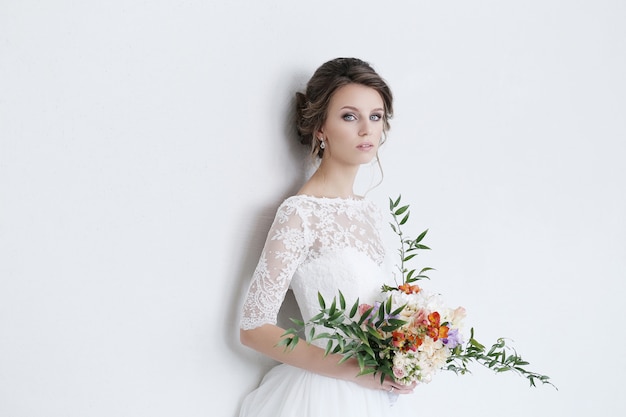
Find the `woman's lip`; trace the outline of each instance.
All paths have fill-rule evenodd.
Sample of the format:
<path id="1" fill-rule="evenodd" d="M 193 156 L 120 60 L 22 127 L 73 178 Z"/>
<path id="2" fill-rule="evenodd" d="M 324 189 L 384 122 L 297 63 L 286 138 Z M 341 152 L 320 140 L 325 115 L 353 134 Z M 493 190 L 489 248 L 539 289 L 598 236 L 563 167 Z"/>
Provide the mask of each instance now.
<path id="1" fill-rule="evenodd" d="M 358 149 L 364 150 L 368 150 L 372 148 L 373 148 L 374 145 L 372 143 L 366 142 L 367 143 L 362 143 L 357 146 Z"/>

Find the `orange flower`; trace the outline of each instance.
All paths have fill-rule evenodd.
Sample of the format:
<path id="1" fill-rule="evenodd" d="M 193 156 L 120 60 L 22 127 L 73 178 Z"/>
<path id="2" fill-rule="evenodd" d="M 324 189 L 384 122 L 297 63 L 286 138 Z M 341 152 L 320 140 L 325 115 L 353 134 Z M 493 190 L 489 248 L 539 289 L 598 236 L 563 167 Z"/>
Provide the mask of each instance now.
<path id="1" fill-rule="evenodd" d="M 439 327 L 440 323 L 440 314 L 436 311 L 430 314 L 429 314 L 428 318 L 431 325 L 431 326 L 438 327 Z"/>
<path id="2" fill-rule="evenodd" d="M 430 326 L 427 331 L 428 332 L 428 336 L 434 340 L 432 341 L 436 341 L 438 340 L 439 330 L 437 327 L 431 326 Z"/>
<path id="3" fill-rule="evenodd" d="M 449 329 L 448 326 L 441 326 L 439 329 L 439 333 L 438 337 L 444 339 L 448 337 L 448 333 Z"/>
<path id="4" fill-rule="evenodd" d="M 392 342 L 393 346 L 401 349 L 404 347 L 405 341 L 405 334 L 402 332 L 397 331 L 393 331 L 392 334 Z"/>
<path id="5" fill-rule="evenodd" d="M 428 319 L 430 323 L 427 330 L 429 337 L 436 341 L 440 338 L 447 337 L 448 330 L 448 326 L 440 326 L 440 315 L 438 312 L 434 312 L 428 315 Z M 445 336 L 441 335 L 445 333 Z"/>
<path id="6" fill-rule="evenodd" d="M 407 333 L 400 331 L 393 331 L 392 334 L 392 345 L 397 348 L 402 352 L 411 351 L 416 351 L 419 346 L 423 343 L 422 339 L 417 334 L 413 333 Z"/>
<path id="7" fill-rule="evenodd" d="M 397 288 L 403 292 L 407 294 L 416 294 L 420 292 L 420 287 L 416 285 L 411 285 L 407 283 L 401 285 Z"/>
<path id="8" fill-rule="evenodd" d="M 407 339 L 410 343 L 407 349 L 404 350 L 407 350 L 416 351 L 419 346 L 423 343 L 422 339 L 416 334 L 410 334 L 407 338 Z"/>

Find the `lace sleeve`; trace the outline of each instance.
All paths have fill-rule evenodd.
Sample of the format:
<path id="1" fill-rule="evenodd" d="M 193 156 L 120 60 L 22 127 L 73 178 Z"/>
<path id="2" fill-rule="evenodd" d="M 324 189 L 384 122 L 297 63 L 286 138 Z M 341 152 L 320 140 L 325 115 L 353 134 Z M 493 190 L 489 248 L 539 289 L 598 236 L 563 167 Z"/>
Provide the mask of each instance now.
<path id="1" fill-rule="evenodd" d="M 307 254 L 308 249 L 305 224 L 295 207 L 284 203 L 279 208 L 270 230 L 258 263 L 253 275 L 243 306 L 240 327 L 245 330 L 256 328 L 264 324 L 276 324 L 278 313 L 295 271 Z"/>

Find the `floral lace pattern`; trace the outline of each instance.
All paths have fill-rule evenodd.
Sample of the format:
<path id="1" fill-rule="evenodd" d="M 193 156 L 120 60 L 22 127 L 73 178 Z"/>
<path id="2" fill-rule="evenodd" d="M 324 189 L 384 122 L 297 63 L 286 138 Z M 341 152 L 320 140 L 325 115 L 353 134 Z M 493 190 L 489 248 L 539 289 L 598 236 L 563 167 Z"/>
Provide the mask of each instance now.
<path id="1" fill-rule="evenodd" d="M 276 324 L 281 304 L 290 285 L 294 284 L 294 292 L 302 310 L 302 302 L 311 301 L 313 294 L 317 294 L 318 286 L 325 286 L 329 292 L 336 289 L 341 282 L 356 287 L 362 275 L 363 264 L 380 266 L 384 259 L 384 251 L 379 233 L 382 217 L 377 207 L 366 199 L 321 198 L 298 195 L 286 199 L 278 209 L 250 284 L 243 306 L 242 318 L 240 325 L 242 329 L 252 329 L 265 324 Z"/>

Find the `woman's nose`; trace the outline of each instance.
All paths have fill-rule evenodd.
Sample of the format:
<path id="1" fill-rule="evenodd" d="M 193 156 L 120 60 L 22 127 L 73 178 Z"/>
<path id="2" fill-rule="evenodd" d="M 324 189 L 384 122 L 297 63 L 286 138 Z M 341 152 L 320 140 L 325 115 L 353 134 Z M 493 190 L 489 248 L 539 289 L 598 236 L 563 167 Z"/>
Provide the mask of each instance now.
<path id="1" fill-rule="evenodd" d="M 368 119 L 366 119 L 362 121 L 359 132 L 360 136 L 366 136 L 371 134 L 372 130 L 372 122 Z"/>

